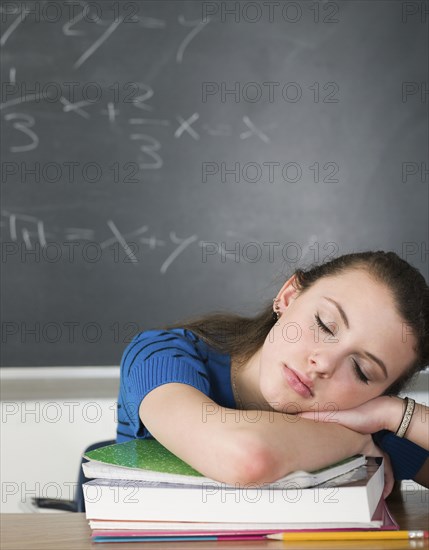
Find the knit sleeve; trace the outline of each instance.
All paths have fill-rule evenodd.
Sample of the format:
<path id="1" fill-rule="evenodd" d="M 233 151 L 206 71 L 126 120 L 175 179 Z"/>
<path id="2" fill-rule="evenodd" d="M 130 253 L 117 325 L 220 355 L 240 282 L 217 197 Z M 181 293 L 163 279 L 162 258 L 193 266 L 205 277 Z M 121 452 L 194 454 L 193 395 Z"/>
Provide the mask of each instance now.
<path id="1" fill-rule="evenodd" d="M 400 438 L 391 432 L 384 430 L 373 435 L 373 439 L 378 446 L 389 455 L 392 465 L 394 476 L 397 480 L 413 479 L 425 462 L 429 457 L 429 451 L 426 450 L 410 441 L 405 438 Z"/>
<path id="2" fill-rule="evenodd" d="M 135 438 L 142 438 L 151 437 L 150 433 L 142 423 L 138 413 L 141 402 L 148 393 L 157 387 L 167 383 L 183 383 L 194 387 L 206 395 L 210 395 L 210 382 L 206 364 L 207 358 L 202 347 L 198 345 L 198 341 L 194 334 L 184 329 L 174 329 L 169 331 L 154 330 L 141 333 L 135 337 L 125 350 L 121 361 L 119 399 L 118 397 L 118 411 L 117 442 L 123 442 Z"/>

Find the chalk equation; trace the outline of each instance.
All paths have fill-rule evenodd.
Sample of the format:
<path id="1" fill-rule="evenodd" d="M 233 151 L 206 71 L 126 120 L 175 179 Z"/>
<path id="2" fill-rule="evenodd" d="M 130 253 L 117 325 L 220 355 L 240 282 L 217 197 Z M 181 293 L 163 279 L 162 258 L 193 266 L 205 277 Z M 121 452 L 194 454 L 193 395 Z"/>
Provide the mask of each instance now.
<path id="1" fill-rule="evenodd" d="M 153 107 L 146 102 L 155 96 L 154 88 L 143 83 L 129 83 L 122 85 L 129 95 L 128 102 L 136 109 L 151 113 L 144 116 L 132 116 L 128 118 L 128 139 L 138 145 L 137 162 L 139 170 L 159 170 L 165 165 L 162 150 L 162 139 L 187 139 L 199 141 L 202 134 L 214 138 L 238 135 L 242 141 L 253 137 L 268 145 L 271 141 L 269 131 L 277 127 L 277 123 L 258 125 L 247 115 L 243 115 L 240 127 L 234 128 L 232 124 L 222 121 L 210 124 L 200 119 L 200 113 L 196 112 L 186 116 L 178 113 L 173 119 L 153 116 Z M 50 86 L 29 94 L 25 93 L 19 98 L 7 100 L 0 104 L 0 110 L 9 108 L 21 103 L 39 101 L 44 99 L 61 105 L 62 112 L 72 116 L 77 116 L 87 120 L 91 118 L 91 109 L 97 104 L 97 100 L 83 100 L 73 102 L 63 96 L 60 85 L 56 82 L 54 87 Z M 41 140 L 37 132 L 36 117 L 27 113 L 9 112 L 4 115 L 4 120 L 13 126 L 12 141 L 8 148 L 11 153 L 26 153 L 37 149 Z M 110 125 L 114 125 L 121 113 L 116 103 L 109 101 L 105 107 L 99 110 L 99 114 L 107 117 Z M 158 130 L 154 132 L 154 128 L 161 129 L 167 137 L 161 137 Z M 113 93 L 117 95 L 117 87 L 115 82 Z M 16 70 L 10 76 L 16 78 Z M 11 90 L 6 89 L 6 98 Z M 74 89 L 69 87 L 70 93 L 74 93 Z"/>
<path id="2" fill-rule="evenodd" d="M 224 262 L 228 256 L 228 252 L 222 248 L 222 244 L 200 240 L 196 234 L 183 238 L 179 237 L 175 230 L 169 231 L 168 239 L 162 239 L 151 233 L 149 226 L 144 225 L 127 232 L 121 231 L 116 223 L 110 219 L 106 221 L 107 234 L 102 241 L 93 228 L 72 227 L 58 228 L 54 231 L 49 230 L 43 220 L 31 215 L 13 213 L 3 210 L 1 214 L 0 223 L 2 238 L 2 263 L 13 257 L 24 258 L 33 255 L 36 260 L 54 263 L 65 259 L 70 262 L 80 260 L 92 263 L 98 263 L 103 257 L 103 251 L 107 250 L 115 263 L 123 263 L 137 266 L 140 262 L 138 255 L 143 249 L 143 261 L 147 251 L 168 247 L 172 248 L 158 270 L 163 276 L 173 264 L 192 244 L 201 248 L 201 262 L 207 262 L 208 255 L 221 254 Z M 79 243 L 84 243 L 83 249 L 79 249 Z"/>
<path id="3" fill-rule="evenodd" d="M 144 128 L 156 126 L 170 129 L 168 136 L 177 140 L 186 136 L 196 141 L 200 140 L 202 133 L 211 137 L 224 137 L 233 136 L 235 128 L 230 123 L 222 122 L 211 124 L 200 122 L 197 129 L 196 124 L 200 117 L 199 112 L 194 112 L 191 116 L 184 117 L 178 113 L 174 121 L 169 119 L 142 117 L 133 117 L 128 119 L 128 123 L 133 130 L 137 127 Z M 40 142 L 37 132 L 36 120 L 34 116 L 24 113 L 11 112 L 4 116 L 5 121 L 11 123 L 16 135 L 16 139 L 22 144 L 11 144 L 8 149 L 12 153 L 23 153 L 36 150 Z M 140 170 L 160 170 L 164 164 L 164 160 L 161 153 L 162 143 L 159 136 L 155 137 L 150 129 L 143 131 L 131 131 L 128 136 L 131 141 L 138 142 L 141 159 L 138 164 Z M 268 131 L 276 127 L 276 122 L 263 126 L 257 126 L 246 114 L 242 119 L 242 127 L 236 130 L 240 139 L 244 140 L 254 137 L 268 145 L 271 141 Z M 88 112 L 83 110 L 84 104 L 91 104 L 87 102 L 78 102 L 72 105 L 66 98 L 61 98 L 64 106 L 63 111 L 67 113 L 75 113 L 85 118 L 90 118 Z M 113 103 L 108 103 L 106 109 L 101 110 L 102 115 L 108 115 L 110 123 L 114 123 L 119 112 Z M 136 108 L 140 105 L 137 99 Z"/>
<path id="4" fill-rule="evenodd" d="M 175 230 L 170 230 L 167 238 L 160 238 L 151 232 L 148 225 L 142 225 L 129 231 L 124 232 L 114 220 L 108 219 L 100 232 L 93 228 L 71 227 L 48 229 L 43 220 L 31 215 L 14 213 L 3 210 L 0 218 L 1 240 L 1 264 L 6 263 L 14 258 L 22 262 L 26 261 L 52 263 L 63 261 L 70 263 L 80 262 L 94 264 L 108 258 L 115 263 L 123 263 L 135 266 L 147 264 L 147 253 L 160 248 L 168 251 L 158 271 L 164 276 L 174 263 L 191 247 L 199 247 L 198 262 L 203 264 L 218 257 L 222 263 L 229 261 L 250 263 L 265 262 L 272 263 L 280 259 L 284 264 L 295 264 L 302 261 L 318 261 L 321 257 L 325 261 L 338 253 L 340 247 L 334 242 L 318 243 L 316 235 L 312 235 L 302 245 L 294 241 L 283 243 L 271 241 L 263 242 L 256 239 L 244 239 L 231 230 L 225 230 L 225 241 L 202 240 L 195 234 L 180 238 Z"/>

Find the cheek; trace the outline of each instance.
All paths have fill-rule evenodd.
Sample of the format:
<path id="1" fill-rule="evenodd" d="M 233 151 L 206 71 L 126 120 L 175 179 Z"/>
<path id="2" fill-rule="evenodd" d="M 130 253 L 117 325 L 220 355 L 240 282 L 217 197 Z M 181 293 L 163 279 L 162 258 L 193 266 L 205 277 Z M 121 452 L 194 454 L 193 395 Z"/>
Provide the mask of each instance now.
<path id="1" fill-rule="evenodd" d="M 288 393 L 287 387 L 285 386 L 281 372 L 280 361 L 272 355 L 266 354 L 268 355 L 261 355 L 259 375 L 258 383 L 259 389 L 264 399 L 269 403 L 276 403 L 281 402 L 284 400 Z"/>
<path id="2" fill-rule="evenodd" d="M 333 385 L 324 392 L 324 401 L 334 404 L 332 405 L 339 409 L 343 409 L 354 408 L 379 395 L 378 391 L 356 383 L 350 382 L 346 384 Z"/>
<path id="3" fill-rule="evenodd" d="M 260 390 L 265 397 L 271 397 L 276 388 L 278 389 L 279 380 L 277 376 L 277 370 L 273 361 L 270 362 L 269 358 L 261 356 L 261 361 L 259 373 L 259 386 Z"/>
<path id="4" fill-rule="evenodd" d="M 264 343 L 263 350 L 264 357 L 266 361 L 274 361 L 279 362 L 283 361 L 298 365 L 306 364 L 310 351 L 314 345 L 314 334 L 310 331 L 306 331 L 300 328 L 299 324 L 291 322 L 273 326 Z"/>

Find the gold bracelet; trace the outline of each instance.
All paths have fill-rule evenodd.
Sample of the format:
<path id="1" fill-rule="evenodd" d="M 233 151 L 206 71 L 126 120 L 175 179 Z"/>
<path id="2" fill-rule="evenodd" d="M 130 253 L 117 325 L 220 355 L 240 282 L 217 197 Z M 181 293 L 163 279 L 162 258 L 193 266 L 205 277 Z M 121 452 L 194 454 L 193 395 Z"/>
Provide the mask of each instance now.
<path id="1" fill-rule="evenodd" d="M 404 401 L 405 401 L 406 406 L 401 422 L 395 435 L 398 437 L 403 438 L 409 426 L 414 412 L 415 406 L 415 401 L 411 398 L 405 397 Z"/>

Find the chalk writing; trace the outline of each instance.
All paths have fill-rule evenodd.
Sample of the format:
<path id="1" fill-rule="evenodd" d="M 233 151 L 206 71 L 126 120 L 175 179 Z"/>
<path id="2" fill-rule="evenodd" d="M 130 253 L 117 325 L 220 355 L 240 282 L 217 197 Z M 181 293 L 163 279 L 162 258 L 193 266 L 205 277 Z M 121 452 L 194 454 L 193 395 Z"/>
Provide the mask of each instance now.
<path id="1" fill-rule="evenodd" d="M 9 232 L 11 241 L 17 242 L 21 237 L 28 249 L 32 249 L 31 237 L 35 236 L 42 247 L 47 245 L 47 236 L 45 229 L 44 222 L 39 218 L 25 214 L 17 214 L 2 210 L 1 215 L 7 218 L 9 223 L 8 224 Z M 28 227 L 33 227 L 32 232 Z"/>
<path id="2" fill-rule="evenodd" d="M 0 39 L 0 47 L 3 47 L 13 33 L 24 20 L 29 11 L 30 10 L 25 7 L 21 10 L 18 8 L 15 13 L 18 13 L 18 16 L 16 18 L 4 33 Z"/>
<path id="3" fill-rule="evenodd" d="M 119 26 L 123 22 L 124 17 L 120 16 L 117 20 L 113 21 L 104 33 L 85 51 L 75 63 L 73 67 L 76 69 L 82 66 L 95 52 L 114 32 Z"/>
<path id="4" fill-rule="evenodd" d="M 9 113 L 5 115 L 5 121 L 13 121 L 13 127 L 17 130 L 24 133 L 28 137 L 30 138 L 31 142 L 24 145 L 16 146 L 12 146 L 9 148 L 11 152 L 16 153 L 27 152 L 37 148 L 39 141 L 37 134 L 31 129 L 34 125 L 35 121 L 34 117 L 30 115 L 22 113 Z"/>
<path id="5" fill-rule="evenodd" d="M 176 59 L 177 63 L 182 63 L 185 50 L 195 36 L 203 30 L 206 25 L 210 22 L 210 18 L 208 18 L 204 21 L 186 21 L 184 17 L 181 14 L 178 19 L 179 23 L 184 26 L 196 26 L 185 38 L 182 42 L 179 47 L 176 55 Z"/>
<path id="6" fill-rule="evenodd" d="M 148 234 L 150 229 L 148 225 L 142 225 L 132 231 L 122 232 L 113 219 L 106 220 L 106 225 L 110 233 L 110 237 L 100 240 L 96 235 L 101 232 L 93 228 L 71 227 L 54 227 L 52 231 L 47 231 L 45 222 L 41 219 L 24 213 L 14 213 L 2 209 L 0 227 L 3 228 L 1 240 L 6 246 L 9 240 L 13 243 L 22 242 L 26 250 L 38 252 L 42 249 L 47 249 L 55 247 L 55 258 L 61 258 L 60 248 L 64 248 L 69 262 L 79 257 L 73 247 L 68 245 L 77 245 L 80 241 L 85 242 L 94 249 L 91 256 L 86 259 L 94 264 L 94 257 L 101 261 L 105 258 L 102 251 L 107 251 L 115 263 L 131 264 L 136 266 L 144 264 L 145 254 L 141 255 L 141 245 L 145 245 L 149 251 L 173 245 L 173 249 L 165 258 L 159 268 L 159 274 L 164 275 L 187 249 L 193 244 L 202 249 L 202 261 L 206 261 L 209 256 L 220 255 L 223 261 L 237 261 L 233 254 L 225 249 L 225 243 L 215 243 L 205 240 L 199 240 L 198 235 L 194 234 L 187 237 L 180 237 L 176 231 L 172 230 L 168 232 L 168 239 L 159 238 L 154 234 Z M 19 252 L 19 248 L 6 251 L 6 257 L 11 257 Z M 249 244 L 261 247 L 268 243 L 261 243 L 255 239 Z M 53 262 L 53 257 L 42 252 L 41 257 Z M 227 235 L 232 235 L 232 231 L 227 231 Z M 85 261 L 85 254 L 81 256 Z"/>

